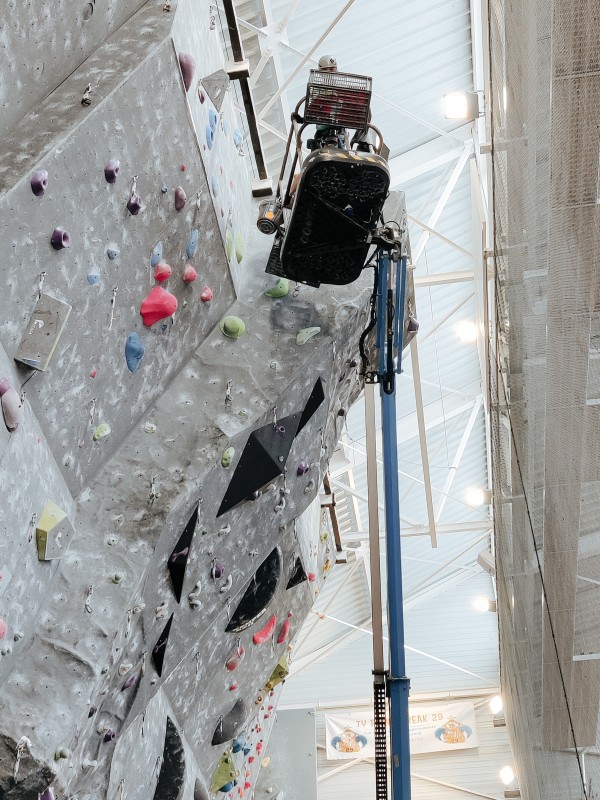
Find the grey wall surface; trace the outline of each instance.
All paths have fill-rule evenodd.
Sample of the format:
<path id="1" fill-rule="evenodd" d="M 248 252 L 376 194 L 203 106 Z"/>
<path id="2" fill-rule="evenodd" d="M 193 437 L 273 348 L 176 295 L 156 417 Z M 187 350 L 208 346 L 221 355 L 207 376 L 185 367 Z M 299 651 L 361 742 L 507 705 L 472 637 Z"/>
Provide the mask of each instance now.
<path id="1" fill-rule="evenodd" d="M 327 573 L 332 542 L 320 536 L 318 490 L 348 408 L 361 389 L 356 367 L 357 334 L 365 325 L 371 277 L 331 292 L 305 288 L 276 300 L 263 294 L 275 281 L 263 273 L 270 241 L 251 229 L 248 165 L 232 142 L 233 104 L 228 95 L 219 114 L 218 141 L 209 156 L 204 137 L 208 105 L 202 105 L 195 83 L 224 63 L 217 35 L 184 37 L 196 14 L 208 21 L 208 2 L 195 9 L 186 2 L 166 15 L 160 3 L 148 3 L 126 22 L 136 8 L 124 3 L 110 25 L 61 71 L 45 60 L 46 91 L 23 72 L 19 92 L 35 100 L 20 107 L 2 155 L 0 230 L 9 255 L 0 266 L 0 371 L 23 396 L 24 414 L 18 431 L 0 430 L 0 615 L 7 629 L 0 642 L 0 680 L 3 712 L 0 724 L 0 798 L 30 800 L 52 785 L 56 796 L 92 800 L 107 797 L 147 798 L 167 782 L 177 798 L 203 797 L 235 735 L 245 734 L 248 745 L 233 756 L 237 774 L 236 798 L 252 792 L 274 715 L 279 688 L 265 693 L 264 686 L 288 648 Z M 318 379 L 325 394 L 265 485 L 252 483 L 264 456 L 257 453 L 243 471 L 249 490 L 262 489 L 260 496 L 216 516 L 252 432 L 303 411 Z M 46 373 L 19 367 L 12 361 L 37 301 L 43 275 L 43 291 L 73 307 Z M 145 328 L 139 307 L 155 283 L 149 258 L 159 240 L 173 273 L 165 285 L 180 303 L 174 317 Z M 238 632 L 225 630 L 246 590 L 253 590 L 258 567 L 278 547 L 282 572 L 252 623 Z M 49 499 L 66 512 L 76 535 L 57 560 L 39 561 L 36 546 L 36 522 Z M 181 598 L 177 599 L 167 564 L 196 506 L 199 515 L 188 552 Z M 178 65 L 179 36 L 196 61 L 194 88 L 185 92 Z M 146 351 L 137 373 L 128 371 L 123 347 L 131 332 L 139 334 Z M 226 313 L 242 317 L 247 332 L 238 340 L 224 337 L 218 324 Z M 43 32 L 53 42 L 64 34 L 66 9 L 62 6 Z M 29 177 L 36 168 L 48 171 L 48 189 L 42 197 L 32 194 Z M 55 226 L 64 226 L 71 234 L 71 247 L 56 252 L 49 242 Z M 135 217 L 126 208 L 134 174 L 144 207 Z M 168 620 L 172 620 L 161 673 L 154 651 Z M 108 158 L 119 158 L 121 170 L 115 184 L 106 183 L 103 168 Z M 81 107 L 79 91 L 94 73 L 97 79 L 90 107 Z M 298 557 L 309 579 L 286 589 Z M 174 190 L 181 185 L 189 200 L 180 212 L 174 208 Z M 319 327 L 318 335 L 299 346 L 296 335 L 306 327 Z M 188 261 L 198 272 L 198 280 L 186 286 L 181 275 Z M 261 644 L 253 640 L 274 615 L 275 627 Z M 198 230 L 198 248 L 191 258 L 186 252 L 191 230 Z M 100 422 L 110 425 L 110 435 L 96 442 L 92 436 Z M 239 646 L 245 657 L 233 672 L 226 665 Z M 225 449 L 235 450 L 230 467 L 221 466 Z M 199 300 L 205 284 L 214 292 L 210 303 Z M 27 13 L 13 9 L 17 33 Z M 245 245 L 237 253 L 224 245 L 232 239 Z M 278 643 L 285 622 L 291 624 L 288 636 Z M 223 575 L 215 577 L 214 560 L 223 564 Z M 308 473 L 296 474 L 300 461 L 309 465 Z M 194 608 L 187 596 L 195 592 L 200 604 Z M 73 39 L 61 45 L 72 55 Z"/>

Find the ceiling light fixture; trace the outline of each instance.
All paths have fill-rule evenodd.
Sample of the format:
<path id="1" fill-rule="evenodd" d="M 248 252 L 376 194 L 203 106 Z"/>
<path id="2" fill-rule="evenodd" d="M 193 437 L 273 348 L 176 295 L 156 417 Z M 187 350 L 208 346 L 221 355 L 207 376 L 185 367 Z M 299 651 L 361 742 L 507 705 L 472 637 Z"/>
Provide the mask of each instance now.
<path id="1" fill-rule="evenodd" d="M 464 496 L 464 500 L 467 505 L 472 508 L 478 508 L 484 505 L 489 505 L 492 500 L 492 495 L 490 490 L 480 488 L 480 487 L 473 486 L 466 489 Z"/>
<path id="2" fill-rule="evenodd" d="M 443 96 L 444 115 L 446 119 L 459 120 L 463 120 L 467 122 L 472 122 L 480 116 L 479 98 L 477 92 L 467 91 L 455 92 Z"/>
<path id="3" fill-rule="evenodd" d="M 457 335 L 460 341 L 465 344 L 473 343 L 477 340 L 478 334 L 478 330 L 477 326 L 474 322 L 467 320 L 462 320 L 457 324 L 456 329 Z"/>
<path id="4" fill-rule="evenodd" d="M 500 695 L 496 695 L 490 699 L 489 706 L 491 712 L 495 715 L 502 711 L 503 707 L 503 703 L 502 699 Z"/>
<path id="5" fill-rule="evenodd" d="M 513 768 L 510 766 L 506 766 L 501 769 L 499 774 L 502 782 L 505 786 L 508 786 L 515 781 L 515 774 Z"/>
<path id="6" fill-rule="evenodd" d="M 497 609 L 496 601 L 490 599 L 486 597 L 481 596 L 474 599 L 473 604 L 473 608 L 477 611 L 482 613 L 489 611 L 495 612 Z"/>

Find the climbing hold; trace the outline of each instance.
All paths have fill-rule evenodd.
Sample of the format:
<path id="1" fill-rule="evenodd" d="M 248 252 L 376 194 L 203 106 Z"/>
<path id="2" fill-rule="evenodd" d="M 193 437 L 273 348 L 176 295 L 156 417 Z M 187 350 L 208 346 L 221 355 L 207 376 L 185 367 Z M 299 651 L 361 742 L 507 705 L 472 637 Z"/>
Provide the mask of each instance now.
<path id="1" fill-rule="evenodd" d="M 219 192 L 219 183 L 216 177 L 212 176 L 211 179 L 211 189 L 213 196 L 217 197 L 217 196 Z"/>
<path id="2" fill-rule="evenodd" d="M 167 194 L 168 192 L 168 188 L 165 183 L 161 187 L 161 193 L 163 194 Z"/>
<path id="3" fill-rule="evenodd" d="M 213 293 L 209 286 L 205 286 L 200 296 L 200 299 L 204 302 L 210 302 L 213 298 Z"/>
<path id="4" fill-rule="evenodd" d="M 256 645 L 265 643 L 271 636 L 275 628 L 276 622 L 276 616 L 273 614 L 268 621 L 264 627 L 253 635 L 253 641 Z"/>
<path id="5" fill-rule="evenodd" d="M 408 319 L 407 328 L 407 333 L 417 333 L 419 329 L 419 323 L 414 316 L 410 315 Z"/>
<path id="6" fill-rule="evenodd" d="M 188 599 L 190 607 L 194 609 L 201 607 L 201 602 L 199 598 L 202 588 L 201 582 L 199 580 L 195 585 L 192 592 L 188 593 Z"/>
<path id="7" fill-rule="evenodd" d="M 155 268 L 154 273 L 154 278 L 156 281 L 163 282 L 169 278 L 172 274 L 172 270 L 171 266 L 164 262 L 160 262 Z"/>
<path id="8" fill-rule="evenodd" d="M 68 248 L 70 246 L 71 240 L 69 233 L 65 229 L 61 227 L 56 227 L 51 236 L 51 243 L 52 247 L 56 250 L 60 250 L 64 248 Z"/>
<path id="9" fill-rule="evenodd" d="M 269 758 L 268 756 L 264 758 L 261 763 L 261 768 L 263 768 L 267 767 L 270 762 L 270 756 Z"/>
<path id="10" fill-rule="evenodd" d="M 7 626 L 3 618 L 0 617 L 0 640 L 2 640 L 6 634 L 7 630 Z"/>
<path id="11" fill-rule="evenodd" d="M 231 589 L 233 581 L 233 578 L 231 574 L 227 577 L 225 584 L 222 585 L 219 590 L 222 594 L 227 592 Z"/>
<path id="12" fill-rule="evenodd" d="M 97 373 L 96 369 L 92 369 L 90 373 L 90 377 L 93 378 L 95 378 L 97 374 Z"/>
<path id="13" fill-rule="evenodd" d="M 92 438 L 95 443 L 105 438 L 110 435 L 111 431 L 111 426 L 107 423 L 102 423 L 95 428 Z"/>
<path id="14" fill-rule="evenodd" d="M 163 253 L 163 242 L 159 241 L 155 246 L 152 251 L 150 261 L 151 267 L 155 267 L 162 261 Z"/>
<path id="15" fill-rule="evenodd" d="M 300 461 L 297 467 L 297 471 L 296 471 L 298 476 L 302 476 L 308 472 L 310 468 L 309 464 L 305 461 Z"/>
<path id="16" fill-rule="evenodd" d="M 286 641 L 289 635 L 291 625 L 291 621 L 292 613 L 288 613 L 288 618 L 284 621 L 277 639 L 277 643 L 281 644 Z"/>
<path id="17" fill-rule="evenodd" d="M 34 172 L 31 178 L 31 189 L 35 196 L 43 196 L 48 184 L 48 175 L 47 171 L 42 169 Z"/>
<path id="18" fill-rule="evenodd" d="M 218 116 L 216 112 L 213 108 L 209 108 L 209 124 L 211 128 L 211 129 L 215 130 L 217 125 L 218 120 Z"/>
<path id="19" fill-rule="evenodd" d="M 188 239 L 186 250 L 186 254 L 188 259 L 192 259 L 196 252 L 199 234 L 199 229 L 193 229 L 190 233 Z"/>
<path id="20" fill-rule="evenodd" d="M 186 92 L 188 91 L 192 83 L 194 73 L 196 65 L 193 57 L 189 54 L 184 52 L 180 52 L 178 57 L 183 81 Z"/>
<path id="21" fill-rule="evenodd" d="M 36 531 L 36 541 L 39 560 L 49 560 L 60 557 L 66 550 L 74 533 L 74 529 L 67 517 L 66 513 L 50 500 L 45 505 L 37 524 Z"/>
<path id="22" fill-rule="evenodd" d="M 121 584 L 124 578 L 124 574 L 119 572 L 115 572 L 111 577 L 111 581 L 115 584 L 117 585 Z"/>
<path id="23" fill-rule="evenodd" d="M 87 281 L 89 285 L 95 285 L 101 280 L 101 275 L 99 271 L 94 266 L 87 275 Z"/>
<path id="24" fill-rule="evenodd" d="M 232 255 L 233 251 L 233 235 L 230 229 L 227 229 L 226 234 L 226 250 L 227 260 L 231 260 Z"/>
<path id="25" fill-rule="evenodd" d="M 244 789 L 250 789 L 252 785 L 249 781 L 246 781 L 244 785 Z"/>
<path id="26" fill-rule="evenodd" d="M 97 708 L 95 705 L 91 705 L 88 712 L 88 718 L 90 718 L 96 713 L 97 709 Z"/>
<path id="27" fill-rule="evenodd" d="M 225 468 L 230 467 L 236 450 L 232 447 L 228 447 L 223 453 L 221 459 L 221 466 Z"/>
<path id="28" fill-rule="evenodd" d="M 187 168 L 185 164 L 183 164 L 181 165 L 181 169 L 184 173 L 185 172 Z"/>
<path id="29" fill-rule="evenodd" d="M 113 261 L 119 256 L 119 252 L 118 248 L 108 246 L 106 252 L 107 256 L 109 260 Z"/>
<path id="30" fill-rule="evenodd" d="M 186 264 L 183 274 L 182 278 L 185 283 L 191 283 L 197 279 L 197 273 L 194 267 L 190 264 Z"/>
<path id="31" fill-rule="evenodd" d="M 103 739 L 104 743 L 107 743 L 115 740 L 116 736 L 115 730 L 109 729 L 105 731 Z"/>
<path id="32" fill-rule="evenodd" d="M 55 796 L 52 787 L 47 787 L 39 796 L 39 800 L 55 800 Z"/>
<path id="33" fill-rule="evenodd" d="M 240 665 L 243 660 L 245 656 L 245 651 L 243 647 L 239 643 L 231 653 L 226 662 L 226 667 L 229 672 L 234 671 Z"/>
<path id="34" fill-rule="evenodd" d="M 246 744 L 246 737 L 245 733 L 240 733 L 233 742 L 231 748 L 234 754 L 239 752 L 243 750 Z"/>
<path id="35" fill-rule="evenodd" d="M 207 125 L 205 131 L 206 139 L 206 143 L 209 149 L 212 150 L 214 144 L 215 134 L 214 129 Z"/>
<path id="36" fill-rule="evenodd" d="M 310 339 L 320 333 L 321 329 L 320 327 L 311 327 L 300 330 L 296 338 L 296 343 L 299 345 L 303 345 Z"/>
<path id="37" fill-rule="evenodd" d="M 342 408 L 338 410 L 337 415 L 339 417 L 345 417 L 346 415 L 346 410 Z"/>
<path id="38" fill-rule="evenodd" d="M 219 326 L 222 333 L 229 338 L 236 339 L 243 335 L 245 331 L 245 324 L 239 317 L 231 315 L 232 316 L 227 316 L 220 322 Z"/>
<path id="39" fill-rule="evenodd" d="M 221 561 L 214 559 L 211 569 L 211 576 L 213 579 L 218 579 L 222 577 L 224 573 L 225 569 L 224 565 Z"/>
<path id="40" fill-rule="evenodd" d="M 141 196 L 134 192 L 130 197 L 127 204 L 127 208 L 132 215 L 137 215 L 142 207 L 142 201 Z"/>
<path id="41" fill-rule="evenodd" d="M 236 259 L 239 265 L 242 261 L 244 253 L 244 246 L 242 234 L 238 232 L 235 237 L 235 249 Z"/>
<path id="42" fill-rule="evenodd" d="M 279 278 L 276 284 L 264 293 L 266 297 L 267 296 L 273 298 L 281 298 L 285 296 L 289 293 L 289 280 L 285 278 Z"/>
<path id="43" fill-rule="evenodd" d="M 178 304 L 176 297 L 159 286 L 155 286 L 142 303 L 140 311 L 145 326 L 150 327 L 158 321 L 167 318 L 175 313 Z"/>
<path id="44" fill-rule="evenodd" d="M 5 424 L 7 429 L 12 433 L 17 430 L 22 419 L 24 408 L 20 397 L 18 393 L 12 386 L 10 382 L 7 378 L 3 378 L 0 382 L 0 399 Z"/>
<path id="45" fill-rule="evenodd" d="M 175 190 L 175 208 L 177 212 L 181 211 L 185 205 L 187 201 L 187 196 L 185 192 L 182 187 L 178 186 Z"/>
<path id="46" fill-rule="evenodd" d="M 237 684 L 235 683 L 231 684 L 228 686 L 229 691 L 235 691 L 239 688 Z"/>
<path id="47" fill-rule="evenodd" d="M 135 373 L 139 367 L 145 352 L 145 347 L 138 333 L 136 332 L 131 332 L 127 337 L 125 345 L 125 356 L 128 369 L 131 373 Z"/>
<path id="48" fill-rule="evenodd" d="M 316 579 L 316 574 L 313 572 L 309 572 L 307 577 L 310 582 L 314 582 Z"/>
<path id="49" fill-rule="evenodd" d="M 68 758 L 70 755 L 70 751 L 65 747 L 61 747 L 56 750 L 54 756 L 54 760 L 57 761 Z"/>
<path id="50" fill-rule="evenodd" d="M 241 132 L 237 129 L 236 128 L 233 132 L 232 136 L 234 143 L 237 148 L 241 147 L 243 143 L 243 136 Z"/>
<path id="51" fill-rule="evenodd" d="M 122 684 L 121 691 L 122 692 L 130 688 L 136 684 L 138 680 L 138 676 L 139 675 L 135 674 L 131 676 Z"/>
<path id="52" fill-rule="evenodd" d="M 110 184 L 115 183 L 120 171 L 120 164 L 119 160 L 115 159 L 110 159 L 105 163 L 104 168 L 104 172 L 106 181 Z"/>

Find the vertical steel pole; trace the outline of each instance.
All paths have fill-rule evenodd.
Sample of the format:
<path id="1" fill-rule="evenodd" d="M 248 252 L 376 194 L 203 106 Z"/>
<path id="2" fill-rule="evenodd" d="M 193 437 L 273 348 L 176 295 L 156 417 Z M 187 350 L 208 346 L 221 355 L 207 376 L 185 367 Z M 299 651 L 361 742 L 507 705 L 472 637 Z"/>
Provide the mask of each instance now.
<path id="1" fill-rule="evenodd" d="M 381 390 L 382 414 L 382 431 L 385 497 L 388 621 L 390 657 L 389 667 L 391 780 L 393 800 L 410 800 L 411 794 L 410 775 L 410 754 L 408 710 L 409 680 L 406 676 L 404 641 L 403 598 L 401 562 L 400 515 L 399 502 L 397 437 L 396 418 L 396 388 L 389 394 Z M 396 296 L 398 351 L 402 351 L 404 324 L 404 304 L 400 305 L 400 298 Z M 387 317 L 385 304 L 386 296 L 382 293 L 378 311 L 378 326 L 385 326 Z M 390 260 L 386 253 L 379 253 L 379 272 L 389 272 Z M 383 329 L 377 338 L 386 346 L 385 333 Z M 405 282 L 406 272 L 402 268 L 402 278 Z"/>

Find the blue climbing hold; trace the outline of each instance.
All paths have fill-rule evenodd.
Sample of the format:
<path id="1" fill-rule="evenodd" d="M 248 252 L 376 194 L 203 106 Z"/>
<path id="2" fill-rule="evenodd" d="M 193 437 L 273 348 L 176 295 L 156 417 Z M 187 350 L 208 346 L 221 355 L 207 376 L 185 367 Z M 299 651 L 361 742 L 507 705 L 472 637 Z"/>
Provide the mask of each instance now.
<path id="1" fill-rule="evenodd" d="M 92 285 L 96 285 L 100 281 L 101 277 L 99 271 L 94 268 L 88 273 L 87 278 L 88 284 Z"/>
<path id="2" fill-rule="evenodd" d="M 145 352 L 144 345 L 138 333 L 136 332 L 131 332 L 127 338 L 125 346 L 125 355 L 127 366 L 131 373 L 135 373 L 139 367 Z"/>
<path id="3" fill-rule="evenodd" d="M 161 192 L 162 194 L 166 194 L 168 191 L 168 187 L 165 185 L 167 184 L 163 184 L 161 188 Z"/>
<path id="4" fill-rule="evenodd" d="M 246 745 L 246 736 L 244 732 L 235 739 L 233 743 L 231 748 L 233 753 L 237 753 L 244 749 Z"/>
<path id="5" fill-rule="evenodd" d="M 187 244 L 186 250 L 186 254 L 188 259 L 192 259 L 196 252 L 199 233 L 198 229 L 193 229 L 190 233 Z"/>
<path id="6" fill-rule="evenodd" d="M 215 130 L 217 124 L 218 118 L 217 114 L 213 108 L 209 109 L 209 124 L 211 128 L 211 129 Z"/>
<path id="7" fill-rule="evenodd" d="M 208 125 L 205 132 L 206 134 L 206 142 L 209 149 L 211 151 L 214 144 L 214 140 L 215 134 L 213 129 Z"/>
<path id="8" fill-rule="evenodd" d="M 119 252 L 118 248 L 108 246 L 106 252 L 107 256 L 109 260 L 113 261 L 119 256 Z"/>
<path id="9" fill-rule="evenodd" d="M 219 183 L 216 177 L 212 175 L 211 180 L 211 190 L 214 197 L 218 196 L 219 190 Z"/>
<path id="10" fill-rule="evenodd" d="M 156 267 L 161 261 L 163 256 L 163 242 L 159 241 L 156 245 L 152 251 L 151 256 L 150 262 L 152 267 Z"/>
<path id="11" fill-rule="evenodd" d="M 237 148 L 241 147 L 243 143 L 243 136 L 241 132 L 237 129 L 235 129 L 232 134 L 234 143 Z"/>
<path id="12" fill-rule="evenodd" d="M 222 123 L 222 127 L 224 135 L 227 136 L 229 133 L 229 125 L 228 121 L 224 118 L 223 117 Z"/>

